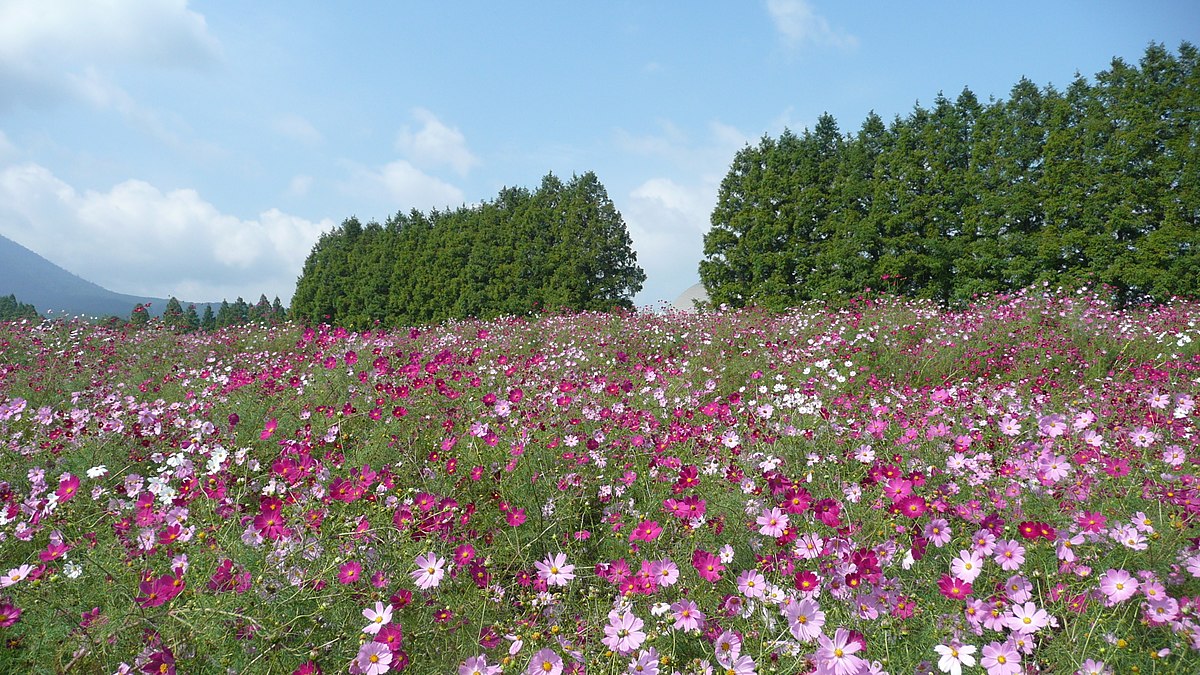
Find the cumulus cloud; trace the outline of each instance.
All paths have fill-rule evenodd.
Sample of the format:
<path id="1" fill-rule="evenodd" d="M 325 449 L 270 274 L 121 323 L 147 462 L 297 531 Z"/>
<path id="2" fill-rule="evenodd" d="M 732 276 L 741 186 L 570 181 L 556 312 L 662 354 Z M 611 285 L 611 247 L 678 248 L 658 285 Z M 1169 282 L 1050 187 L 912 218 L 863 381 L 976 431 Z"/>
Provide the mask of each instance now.
<path id="1" fill-rule="evenodd" d="M 711 211 L 715 206 L 720 183 L 734 156 L 750 139 L 733 126 L 715 120 L 707 125 L 706 133 L 695 139 L 670 122 L 661 122 L 659 133 L 638 135 L 622 131 L 617 134 L 617 144 L 629 153 L 666 162 L 678 178 L 654 177 L 644 181 L 632 189 L 620 207 L 640 263 L 649 278 L 637 301 L 644 304 L 673 299 L 698 280 L 697 266 L 703 251 L 703 235 L 708 231 Z"/>
<path id="2" fill-rule="evenodd" d="M 125 180 L 107 191 L 77 190 L 41 165 L 29 163 L 0 169 L 0 232 L 71 272 L 118 292 L 160 296 L 173 295 L 190 301 L 211 301 L 242 296 L 253 301 L 261 293 L 289 300 L 304 260 L 321 233 L 335 226 L 331 220 L 314 221 L 270 209 L 251 219 L 223 213 L 192 189 L 163 190 L 143 180 Z"/>
<path id="3" fill-rule="evenodd" d="M 457 187 L 425 173 L 406 160 L 397 160 L 378 168 L 369 168 L 357 165 L 350 165 L 350 180 L 342 184 L 342 192 L 351 195 L 386 201 L 393 209 L 405 211 L 414 208 L 424 211 L 436 208 L 456 207 L 464 203 L 464 192 Z"/>
<path id="4" fill-rule="evenodd" d="M 221 55 L 220 44 L 208 31 L 205 17 L 187 7 L 186 0 L 109 0 L 105 2 L 47 2 L 43 0 L 8 0 L 0 4 L 0 107 L 17 103 L 37 105 L 58 99 L 83 96 L 95 98 L 94 84 L 99 80 L 92 72 L 120 65 L 134 64 L 154 67 L 185 68 L 205 67 L 218 61 Z"/>
<path id="5" fill-rule="evenodd" d="M 800 46 L 806 44 L 812 44 L 847 49 L 855 48 L 858 43 L 857 37 L 838 28 L 831 26 L 827 19 L 816 12 L 811 3 L 806 0 L 767 0 L 767 10 L 777 30 L 790 46 Z"/>
<path id="6" fill-rule="evenodd" d="M 465 176 L 471 168 L 479 164 L 479 159 L 468 149 L 465 137 L 458 128 L 448 126 L 442 122 L 431 112 L 423 108 L 415 108 L 412 115 L 421 126 L 417 131 L 406 125 L 399 133 L 396 142 L 396 147 L 414 164 L 427 168 L 449 166 L 461 176 Z"/>

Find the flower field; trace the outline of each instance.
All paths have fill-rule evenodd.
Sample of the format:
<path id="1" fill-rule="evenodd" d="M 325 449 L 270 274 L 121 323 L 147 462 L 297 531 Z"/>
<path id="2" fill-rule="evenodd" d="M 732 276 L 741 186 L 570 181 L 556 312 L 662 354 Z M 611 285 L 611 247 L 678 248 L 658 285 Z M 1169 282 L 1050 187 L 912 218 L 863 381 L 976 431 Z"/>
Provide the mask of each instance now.
<path id="1" fill-rule="evenodd" d="M 815 304 L 780 315 L 749 311 L 556 315 L 357 333 L 334 328 L 244 326 L 210 334 L 177 335 L 159 327 L 123 332 L 81 323 L 3 323 L 0 334 L 0 672 L 169 673 L 820 673 L 837 674 L 1200 673 L 1200 435 L 1200 303 L 1116 311 L 1095 295 L 1037 290 L 986 299 L 961 312 L 889 297 L 860 298 L 838 309 Z"/>

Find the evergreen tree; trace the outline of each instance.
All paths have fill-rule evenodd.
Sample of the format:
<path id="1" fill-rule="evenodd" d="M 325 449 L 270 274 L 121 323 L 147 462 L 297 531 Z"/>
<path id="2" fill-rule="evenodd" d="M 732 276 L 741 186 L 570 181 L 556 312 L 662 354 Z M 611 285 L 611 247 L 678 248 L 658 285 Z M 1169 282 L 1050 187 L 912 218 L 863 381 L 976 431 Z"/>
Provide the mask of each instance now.
<path id="1" fill-rule="evenodd" d="M 1184 42 L 1177 55 L 1153 43 L 1136 66 L 1117 59 L 1091 83 L 1079 75 L 1063 93 L 1021 78 L 1004 100 L 981 104 L 967 88 L 953 102 L 939 93 L 931 109 L 918 106 L 886 127 L 872 114 L 856 136 L 841 137 L 832 117 L 822 116 L 815 127 L 799 136 L 789 131 L 738 151 L 722 183 L 699 270 L 712 302 L 778 308 L 829 293 L 852 292 L 883 280 L 892 290 L 945 302 L 964 302 L 981 293 L 1018 289 L 1039 281 L 1098 281 L 1115 288 L 1118 303 L 1200 293 L 1200 80 L 1197 48 Z"/>
<path id="2" fill-rule="evenodd" d="M 35 307 L 31 304 L 23 303 L 18 301 L 15 295 L 9 295 L 0 297 L 0 322 L 7 321 L 18 321 L 23 319 L 32 320 L 37 320 L 39 317 Z"/>
<path id="3" fill-rule="evenodd" d="M 213 312 L 211 304 L 206 304 L 203 314 L 200 321 L 200 328 L 205 331 L 214 331 L 217 327 L 217 319 Z"/>
<path id="4" fill-rule="evenodd" d="M 215 321 L 215 328 L 220 329 L 233 325 L 238 322 L 236 316 L 232 308 L 228 302 L 224 298 L 216 314 Z"/>
<path id="5" fill-rule="evenodd" d="M 180 331 L 185 328 L 186 323 L 182 306 L 178 299 L 173 296 L 169 298 L 161 320 L 170 330 Z"/>
<path id="6" fill-rule="evenodd" d="M 129 323 L 135 327 L 141 327 L 147 325 L 150 319 L 149 313 L 146 306 L 141 303 L 137 303 L 133 309 L 130 316 Z"/>
<path id="7" fill-rule="evenodd" d="M 200 319 L 195 304 L 189 304 L 184 313 L 184 327 L 186 331 L 190 332 L 198 330 L 200 327 Z"/>
<path id="8" fill-rule="evenodd" d="M 536 192 L 506 187 L 495 200 L 476 206 L 443 211 L 398 213 L 382 225 L 372 222 L 364 226 L 354 217 L 321 236 L 307 258 L 292 301 L 292 315 L 304 322 L 330 322 L 361 329 L 376 324 L 418 324 L 471 316 L 487 318 L 506 313 L 520 313 L 547 306 L 586 310 L 603 310 L 631 306 L 631 299 L 646 278 L 638 265 L 624 221 L 594 173 L 588 172 L 566 184 L 549 173 Z"/>

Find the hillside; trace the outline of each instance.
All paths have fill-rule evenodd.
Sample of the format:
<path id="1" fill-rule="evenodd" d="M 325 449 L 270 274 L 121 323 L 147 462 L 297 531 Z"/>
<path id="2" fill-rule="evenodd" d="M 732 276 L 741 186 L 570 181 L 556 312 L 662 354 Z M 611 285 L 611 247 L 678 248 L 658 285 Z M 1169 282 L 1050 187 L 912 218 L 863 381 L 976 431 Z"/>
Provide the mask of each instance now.
<path id="1" fill-rule="evenodd" d="M 98 317 L 110 315 L 128 317 L 134 305 L 150 303 L 152 314 L 159 315 L 167 304 L 167 299 L 129 295 L 113 292 L 64 270 L 36 253 L 5 237 L 0 236 L 0 296 L 14 294 L 19 301 L 33 304 L 43 316 L 80 315 Z M 204 304 L 197 303 L 201 310 Z"/>

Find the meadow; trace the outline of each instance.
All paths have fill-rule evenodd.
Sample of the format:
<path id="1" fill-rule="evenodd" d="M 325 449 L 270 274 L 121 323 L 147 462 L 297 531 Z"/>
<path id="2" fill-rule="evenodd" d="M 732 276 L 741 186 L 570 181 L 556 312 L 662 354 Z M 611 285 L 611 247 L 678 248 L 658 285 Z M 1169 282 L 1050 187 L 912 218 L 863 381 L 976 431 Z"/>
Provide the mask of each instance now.
<path id="1" fill-rule="evenodd" d="M 775 313 L 753 311 L 548 314 L 365 332 L 282 323 L 179 335 L 161 326 L 116 330 L 80 322 L 0 323 L 0 673 L 585 673 L 1058 674 L 1200 672 L 1199 415 L 1200 305 L 1192 300 L 1116 311 L 1099 293 L 1039 288 L 981 299 L 961 311 L 880 294 Z"/>

